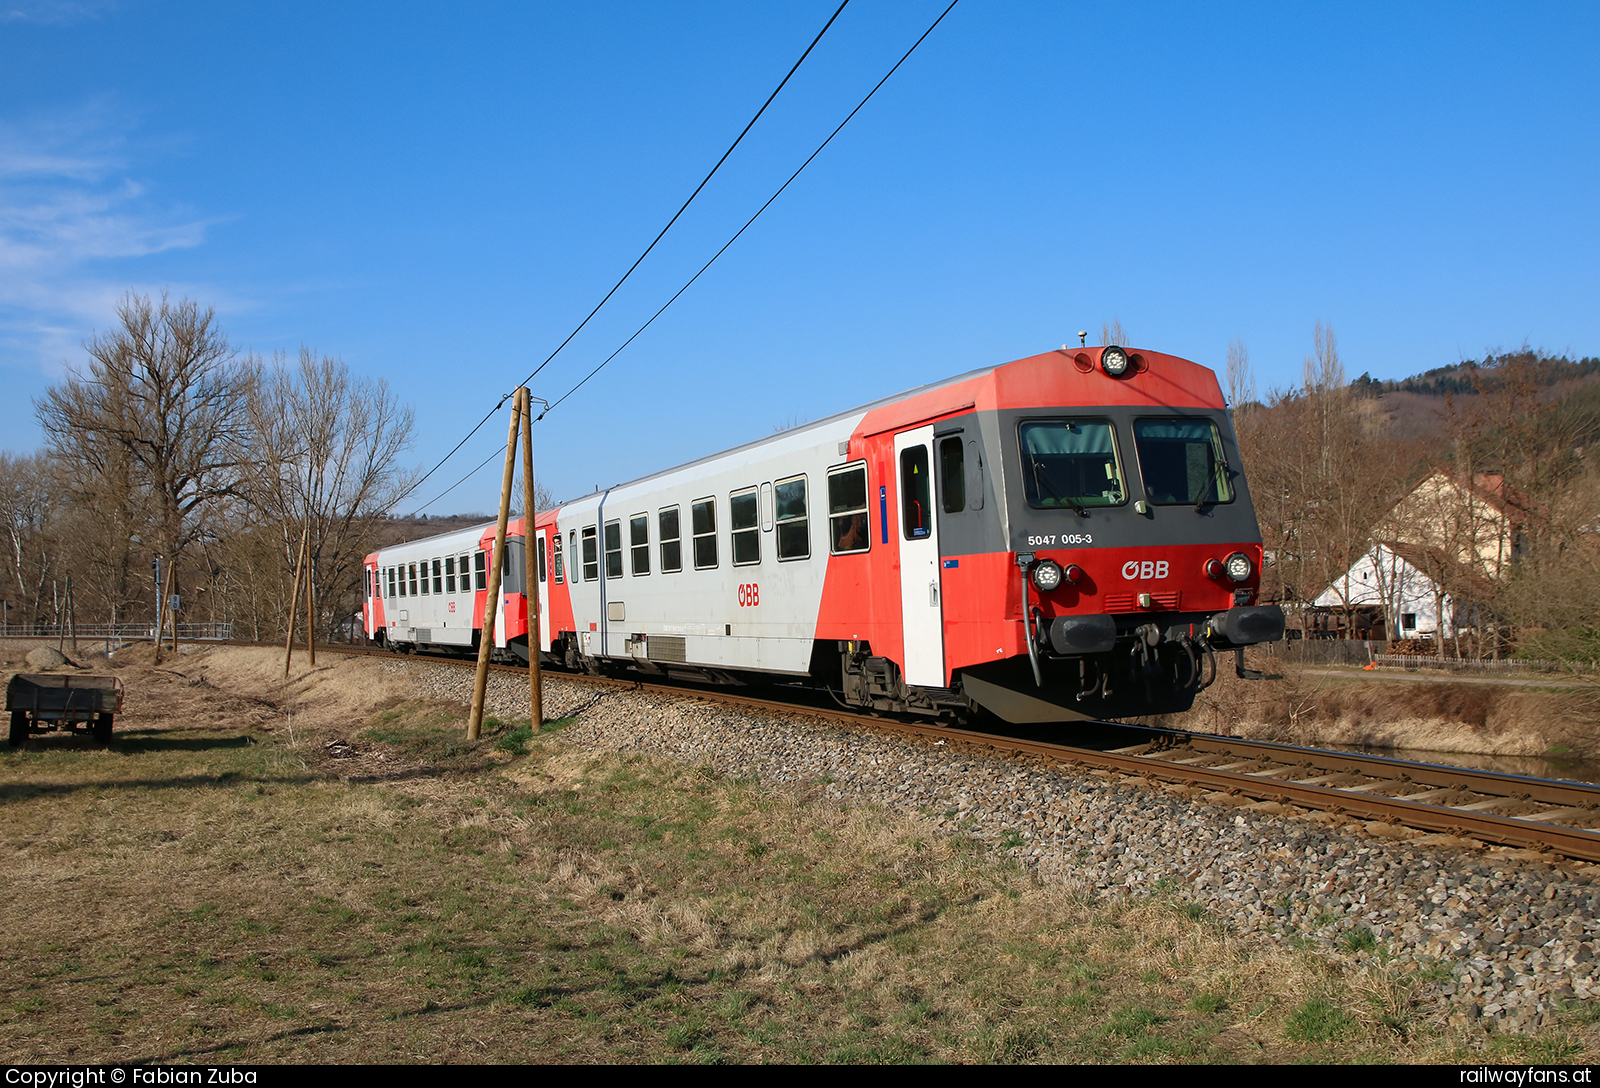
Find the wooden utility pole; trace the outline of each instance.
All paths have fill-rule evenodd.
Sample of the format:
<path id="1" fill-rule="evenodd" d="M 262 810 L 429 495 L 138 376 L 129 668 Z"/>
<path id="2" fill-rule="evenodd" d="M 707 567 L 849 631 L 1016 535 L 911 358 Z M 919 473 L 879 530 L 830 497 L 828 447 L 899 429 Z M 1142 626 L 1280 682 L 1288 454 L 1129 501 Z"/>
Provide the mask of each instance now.
<path id="1" fill-rule="evenodd" d="M 292 659 L 292 639 L 297 617 L 297 610 L 302 572 L 307 553 L 309 537 L 309 523 L 303 535 L 297 559 L 292 590 L 290 595 L 291 609 L 287 626 L 285 667 L 284 678 L 289 678 Z"/>
<path id="2" fill-rule="evenodd" d="M 516 446 L 523 397 L 514 394 L 508 436 L 497 526 L 493 552 L 487 559 L 489 570 L 488 590 L 477 664 L 473 697 L 467 730 L 467 739 L 475 741 L 480 737 L 489 664 L 494 644 L 495 620 L 502 584 L 501 572 L 506 563 L 504 550 L 508 524 L 511 493 L 514 477 Z"/>
<path id="3" fill-rule="evenodd" d="M 542 545 L 538 540 L 535 524 L 536 513 L 533 463 L 531 393 L 525 386 L 518 390 L 521 400 L 521 418 L 524 490 L 525 532 L 525 579 L 528 619 L 528 644 L 531 729 L 537 734 L 542 728 L 542 682 L 540 656 L 542 619 L 538 575 L 539 560 L 543 558 Z"/>
<path id="4" fill-rule="evenodd" d="M 306 617 L 309 667 L 315 670 L 315 636 L 314 629 L 315 621 L 314 598 L 314 558 L 309 545 L 310 520 L 308 516 L 305 532 L 306 548 L 305 583 L 306 593 Z"/>
<path id="5" fill-rule="evenodd" d="M 161 646 L 166 628 L 170 591 L 173 575 L 173 564 L 169 563 L 166 570 L 160 599 L 158 603 L 158 625 L 154 642 L 155 646 L 155 661 L 158 665 L 161 661 Z"/>

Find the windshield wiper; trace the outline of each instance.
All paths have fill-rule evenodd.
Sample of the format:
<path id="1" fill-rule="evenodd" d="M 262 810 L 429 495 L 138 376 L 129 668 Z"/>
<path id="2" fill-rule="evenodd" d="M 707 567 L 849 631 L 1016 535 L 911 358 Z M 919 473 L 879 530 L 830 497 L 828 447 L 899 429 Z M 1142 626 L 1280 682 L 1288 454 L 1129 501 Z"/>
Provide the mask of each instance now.
<path id="1" fill-rule="evenodd" d="M 1041 472 L 1045 467 L 1042 462 L 1030 456 L 1036 487 L 1048 487 L 1054 497 L 1069 504 L 1080 517 L 1088 517 L 1088 512 L 1084 507 L 1075 497 L 1068 495 L 1063 495 L 1046 473 L 1041 479 Z"/>

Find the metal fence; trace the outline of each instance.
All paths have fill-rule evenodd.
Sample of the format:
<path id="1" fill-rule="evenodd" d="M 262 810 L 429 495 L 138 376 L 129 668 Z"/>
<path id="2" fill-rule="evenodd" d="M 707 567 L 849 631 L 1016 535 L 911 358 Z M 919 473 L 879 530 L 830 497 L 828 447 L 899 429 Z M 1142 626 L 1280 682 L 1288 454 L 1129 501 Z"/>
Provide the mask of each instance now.
<path id="1" fill-rule="evenodd" d="M 22 638 L 48 640 L 70 639 L 74 637 L 81 641 L 109 641 L 121 644 L 137 641 L 153 641 L 156 635 L 156 625 L 152 623 L 130 623 L 126 624 L 78 624 L 75 631 L 67 625 L 45 624 L 0 624 L 0 638 Z M 232 623 L 178 623 L 176 627 L 176 636 L 180 642 L 191 641 L 229 641 L 232 636 Z M 165 633 L 165 637 L 171 637 L 171 627 Z"/>
<path id="2" fill-rule="evenodd" d="M 1411 669 L 1435 669 L 1451 671 L 1494 673 L 1520 672 L 1543 673 L 1571 673 L 1592 674 L 1595 669 L 1586 665 L 1543 660 L 1524 659 L 1474 660 L 1415 655 L 1374 654 L 1373 663 L 1381 666 Z"/>

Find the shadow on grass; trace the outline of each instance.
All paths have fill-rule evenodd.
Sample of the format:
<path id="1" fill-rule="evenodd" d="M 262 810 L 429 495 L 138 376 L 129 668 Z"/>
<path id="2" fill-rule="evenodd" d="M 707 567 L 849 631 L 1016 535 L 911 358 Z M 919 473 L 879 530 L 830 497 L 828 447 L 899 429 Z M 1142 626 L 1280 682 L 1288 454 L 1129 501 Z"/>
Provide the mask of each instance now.
<path id="1" fill-rule="evenodd" d="M 149 790 L 211 788 L 229 788 L 245 784 L 302 785 L 321 780 L 325 777 L 313 774 L 290 776 L 271 776 L 249 775 L 238 772 L 224 772 L 216 775 L 192 775 L 161 778 L 103 779 L 66 783 L 13 783 L 0 785 L 0 804 L 33 798 L 67 796 L 83 790 Z"/>

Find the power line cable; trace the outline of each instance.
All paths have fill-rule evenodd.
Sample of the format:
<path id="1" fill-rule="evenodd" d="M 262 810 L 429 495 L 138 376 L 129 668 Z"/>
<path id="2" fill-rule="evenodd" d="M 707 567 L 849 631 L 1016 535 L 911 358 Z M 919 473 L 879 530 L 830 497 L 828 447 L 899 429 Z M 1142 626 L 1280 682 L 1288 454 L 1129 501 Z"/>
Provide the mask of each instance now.
<path id="1" fill-rule="evenodd" d="M 581 380 L 536 417 L 535 422 L 541 420 L 566 399 L 576 392 L 628 346 L 674 303 L 755 221 L 791 184 L 865 105 L 932 32 L 960 0 L 953 0 L 950 4 L 850 113 L 784 183 L 708 261 L 648 320 L 617 349 Z"/>
<path id="2" fill-rule="evenodd" d="M 820 41 L 848 4 L 850 0 L 843 0 L 831 17 L 721 157 L 665 226 L 593 309 L 551 353 L 518 385 L 525 385 L 556 357 L 589 322 L 620 288 L 678 220 L 709 182 Z M 500 409 L 511 394 L 507 393 L 467 434 L 455 447 L 395 502 L 401 501 L 430 477 L 464 445 Z"/>
<path id="3" fill-rule="evenodd" d="M 415 516 L 456 489 L 489 464 L 492 460 L 501 455 L 501 451 L 497 448 L 490 453 L 486 458 L 466 474 L 430 500 L 414 508 L 411 517 Z"/>

